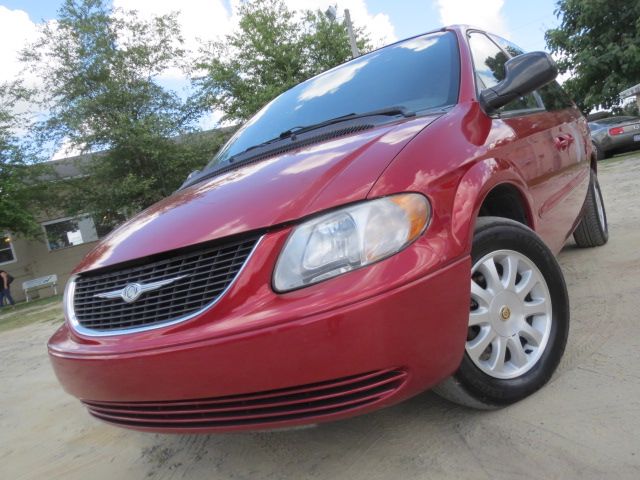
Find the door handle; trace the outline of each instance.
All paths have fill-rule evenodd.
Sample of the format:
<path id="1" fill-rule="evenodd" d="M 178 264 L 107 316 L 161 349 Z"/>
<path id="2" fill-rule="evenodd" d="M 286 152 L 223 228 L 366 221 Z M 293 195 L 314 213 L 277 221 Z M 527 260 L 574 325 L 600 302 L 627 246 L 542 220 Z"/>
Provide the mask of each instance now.
<path id="1" fill-rule="evenodd" d="M 563 134 L 554 138 L 554 144 L 556 148 L 556 149 L 561 150 L 559 151 L 566 150 L 574 141 L 574 137 L 570 134 Z"/>

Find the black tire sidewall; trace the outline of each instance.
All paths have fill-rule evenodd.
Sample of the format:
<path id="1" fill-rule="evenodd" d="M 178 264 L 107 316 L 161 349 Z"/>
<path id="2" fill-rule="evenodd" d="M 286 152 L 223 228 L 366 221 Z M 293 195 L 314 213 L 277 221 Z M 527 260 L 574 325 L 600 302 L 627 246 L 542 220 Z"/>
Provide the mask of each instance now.
<path id="1" fill-rule="evenodd" d="M 592 146 L 597 161 L 605 159 L 605 155 L 601 148 L 597 143 L 593 142 L 592 141 Z"/>
<path id="2" fill-rule="evenodd" d="M 499 220 L 477 227 L 472 250 L 472 265 L 489 253 L 499 250 L 512 250 L 520 253 L 530 259 L 538 268 L 547 282 L 552 304 L 552 323 L 549 339 L 544 352 L 536 364 L 522 376 L 512 379 L 497 379 L 486 374 L 477 367 L 465 352 L 462 362 L 455 376 L 469 394 L 484 403 L 499 406 L 508 405 L 524 398 L 539 389 L 548 381 L 558 365 L 563 354 L 569 330 L 569 303 L 564 278 L 561 270 L 551 251 L 533 231 L 522 225 L 509 221 Z"/>
<path id="3" fill-rule="evenodd" d="M 601 234 L 605 240 L 608 240 L 608 221 L 604 201 L 596 173 L 592 171 L 591 176 L 591 193 L 593 197 L 593 206 L 596 211 L 596 217 L 598 226 Z M 603 225 L 601 224 L 597 209 L 598 198 L 602 206 L 605 224 Z"/>

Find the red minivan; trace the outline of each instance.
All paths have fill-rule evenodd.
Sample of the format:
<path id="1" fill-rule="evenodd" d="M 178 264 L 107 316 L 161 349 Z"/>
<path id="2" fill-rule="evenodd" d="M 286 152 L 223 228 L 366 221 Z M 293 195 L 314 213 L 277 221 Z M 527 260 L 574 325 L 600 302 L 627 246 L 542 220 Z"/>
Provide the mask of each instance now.
<path id="1" fill-rule="evenodd" d="M 77 266 L 64 294 L 66 321 L 47 345 L 54 369 L 65 390 L 80 399 L 94 416 L 116 425 L 150 431 L 189 432 L 276 428 L 335 420 L 392 405 L 429 388 L 457 403 L 484 409 L 506 406 L 533 393 L 548 381 L 563 354 L 569 329 L 569 304 L 563 276 L 554 256 L 572 233 L 579 246 L 598 246 L 608 241 L 607 222 L 585 119 L 553 80 L 558 70 L 545 52 L 524 53 L 503 39 L 469 27 L 454 26 L 401 41 L 352 60 L 290 89 L 265 106 L 231 138 L 204 170 L 191 176 L 178 192 L 146 210 L 110 234 Z"/>

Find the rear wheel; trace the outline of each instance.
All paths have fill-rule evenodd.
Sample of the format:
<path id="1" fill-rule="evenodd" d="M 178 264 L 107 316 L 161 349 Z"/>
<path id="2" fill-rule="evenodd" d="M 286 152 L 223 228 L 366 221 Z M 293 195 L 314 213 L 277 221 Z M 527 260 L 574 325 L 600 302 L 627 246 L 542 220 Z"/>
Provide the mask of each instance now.
<path id="1" fill-rule="evenodd" d="M 607 218 L 601 191 L 596 173 L 592 169 L 589 187 L 585 201 L 582 218 L 578 226 L 574 232 L 574 238 L 578 246 L 584 248 L 604 245 L 608 240 L 608 225 Z"/>
<path id="2" fill-rule="evenodd" d="M 596 142 L 592 142 L 592 148 L 597 161 L 603 160 L 606 158 L 605 154 L 600 146 Z"/>
<path id="3" fill-rule="evenodd" d="M 435 389 L 436 393 L 454 402 L 475 408 L 490 409 L 509 405 L 528 396 L 543 386 L 555 370 L 563 354 L 569 329 L 569 306 L 566 288 L 561 270 L 551 251 L 532 230 L 514 221 L 493 217 L 480 217 L 477 223 L 472 250 L 471 297 L 468 329 L 464 356 L 458 371 Z"/>

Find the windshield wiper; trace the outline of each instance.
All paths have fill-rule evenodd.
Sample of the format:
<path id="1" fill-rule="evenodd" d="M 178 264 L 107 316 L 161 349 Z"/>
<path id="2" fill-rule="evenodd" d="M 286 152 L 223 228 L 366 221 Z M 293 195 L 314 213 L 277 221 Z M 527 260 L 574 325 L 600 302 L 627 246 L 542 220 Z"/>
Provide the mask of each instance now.
<path id="1" fill-rule="evenodd" d="M 216 168 L 202 172 L 187 179 L 179 189 L 182 189 L 211 177 L 236 166 L 244 163 L 250 158 L 246 158 L 246 154 L 251 151 L 283 140 L 289 138 L 294 142 L 296 139 L 296 135 L 327 126 L 366 117 L 379 116 L 394 116 L 401 115 L 404 117 L 412 117 L 416 116 L 416 112 L 409 110 L 402 106 L 393 106 L 381 109 L 360 113 L 351 113 L 330 119 L 314 124 L 303 126 L 296 126 L 284 131 L 274 138 L 252 146 L 230 157 Z"/>
<path id="2" fill-rule="evenodd" d="M 416 115 L 415 111 L 410 111 L 402 106 L 393 106 L 371 111 L 357 114 L 351 113 L 330 119 L 314 124 L 303 126 L 296 126 L 282 132 L 276 137 L 250 147 L 234 155 L 227 160 L 229 164 L 234 163 L 238 157 L 242 156 L 252 150 L 263 147 L 288 138 L 295 140 L 296 135 L 300 134 L 334 124 L 361 118 L 373 116 L 392 116 L 401 115 L 405 117 L 412 117 Z"/>
<path id="3" fill-rule="evenodd" d="M 292 127 L 286 130 L 276 137 L 261 143 L 259 143 L 233 155 L 217 166 L 192 176 L 181 185 L 180 190 L 212 177 L 226 171 L 234 169 L 250 160 L 255 155 L 246 156 L 251 151 L 290 138 L 295 142 L 297 133 L 298 134 L 335 124 L 360 118 L 380 116 L 392 116 L 401 115 L 404 117 L 416 117 L 416 112 L 399 105 L 361 113 L 351 113 L 310 125 Z M 449 109 L 450 106 L 437 108 L 437 111 L 443 112 Z M 421 114 L 434 109 L 420 111 Z"/>
<path id="4" fill-rule="evenodd" d="M 295 135 L 334 124 L 365 117 L 376 116 L 392 116 L 401 115 L 405 117 L 411 117 L 416 115 L 415 111 L 410 111 L 402 106 L 394 106 L 362 113 L 352 113 L 333 118 L 319 123 L 303 126 L 296 126 L 280 133 L 279 136 L 269 142 L 296 136 Z"/>

